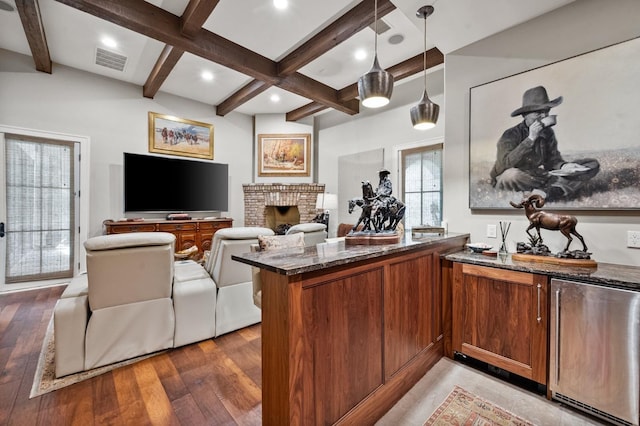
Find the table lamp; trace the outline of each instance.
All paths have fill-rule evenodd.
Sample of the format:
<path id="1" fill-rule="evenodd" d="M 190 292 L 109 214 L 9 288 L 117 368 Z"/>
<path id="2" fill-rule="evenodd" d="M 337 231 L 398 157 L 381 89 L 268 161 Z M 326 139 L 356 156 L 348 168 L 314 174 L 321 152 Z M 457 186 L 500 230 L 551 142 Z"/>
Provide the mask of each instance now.
<path id="1" fill-rule="evenodd" d="M 322 221 L 327 227 L 327 234 L 329 231 L 329 218 L 330 210 L 334 210 L 338 208 L 338 199 L 337 194 L 325 193 L 321 193 L 317 195 L 316 205 L 316 209 L 321 209 L 323 213 Z"/>

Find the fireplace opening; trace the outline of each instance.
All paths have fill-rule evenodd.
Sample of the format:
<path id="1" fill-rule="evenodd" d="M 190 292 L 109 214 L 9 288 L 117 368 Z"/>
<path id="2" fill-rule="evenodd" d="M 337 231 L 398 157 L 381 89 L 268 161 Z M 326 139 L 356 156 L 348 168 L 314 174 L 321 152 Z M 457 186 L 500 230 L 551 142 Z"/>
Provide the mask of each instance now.
<path id="1" fill-rule="evenodd" d="M 266 227 L 272 229 L 276 234 L 283 235 L 293 225 L 300 223 L 300 214 L 297 206 L 265 206 L 265 221 Z"/>

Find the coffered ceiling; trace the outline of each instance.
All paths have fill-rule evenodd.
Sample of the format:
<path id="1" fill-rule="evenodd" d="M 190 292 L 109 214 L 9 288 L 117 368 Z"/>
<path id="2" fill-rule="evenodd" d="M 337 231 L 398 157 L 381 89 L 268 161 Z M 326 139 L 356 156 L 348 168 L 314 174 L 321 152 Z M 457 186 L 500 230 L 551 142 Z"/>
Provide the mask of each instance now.
<path id="1" fill-rule="evenodd" d="M 285 113 L 290 121 L 331 110 L 355 116 L 360 109 L 356 86 L 357 78 L 371 68 L 374 43 L 374 0 L 288 0 L 288 9 L 277 9 L 270 0 L 0 0 L 0 48 L 32 56 L 35 69 L 47 73 L 56 72 L 56 63 L 141 86 L 139 95 L 151 98 L 162 91 L 216 106 L 216 114 L 223 116 L 233 111 L 246 114 Z M 436 12 L 427 20 L 428 68 L 442 68 L 444 54 L 564 5 L 573 0 L 484 0 L 437 0 L 428 2 L 411 0 L 378 0 L 378 54 L 381 65 L 395 75 L 397 86 L 420 75 L 423 65 L 423 22 L 414 12 L 425 4 L 433 4 Z M 357 51 L 364 52 L 364 59 L 354 58 Z M 113 39 L 115 45 L 105 45 L 105 38 Z M 212 77 L 208 81 L 201 76 L 206 71 Z"/>

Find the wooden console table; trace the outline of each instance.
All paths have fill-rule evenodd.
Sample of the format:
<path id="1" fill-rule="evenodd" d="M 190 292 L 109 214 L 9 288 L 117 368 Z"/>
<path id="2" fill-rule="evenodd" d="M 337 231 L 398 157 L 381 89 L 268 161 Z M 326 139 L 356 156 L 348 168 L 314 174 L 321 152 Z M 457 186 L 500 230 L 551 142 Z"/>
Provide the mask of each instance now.
<path id="1" fill-rule="evenodd" d="M 196 245 L 200 256 L 206 250 L 210 250 L 212 237 L 217 230 L 232 227 L 233 218 L 217 218 L 214 219 L 172 220 L 117 221 L 107 220 L 103 222 L 107 234 L 112 234 L 138 232 L 168 232 L 176 235 L 176 251 L 183 250 Z"/>
<path id="2" fill-rule="evenodd" d="M 446 308 L 442 304 L 451 297 L 442 286 L 440 262 L 442 254 L 462 249 L 468 240 L 468 233 L 412 240 L 409 234 L 401 243 L 381 246 L 347 245 L 343 242 L 324 243 L 300 249 L 264 251 L 231 256 L 235 260 L 261 268 L 262 292 L 262 409 L 264 425 L 372 424 L 393 406 L 444 354 Z"/>

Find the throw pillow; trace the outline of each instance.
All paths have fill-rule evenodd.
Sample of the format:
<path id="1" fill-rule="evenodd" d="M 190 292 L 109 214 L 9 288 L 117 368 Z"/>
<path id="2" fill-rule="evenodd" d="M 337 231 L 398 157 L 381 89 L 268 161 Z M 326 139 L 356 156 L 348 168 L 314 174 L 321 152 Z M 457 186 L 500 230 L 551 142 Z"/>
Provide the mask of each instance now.
<path id="1" fill-rule="evenodd" d="M 295 233 L 297 234 L 286 235 L 258 236 L 258 241 L 260 250 L 267 250 L 288 248 L 299 247 L 304 247 L 304 234 L 300 233 Z"/>

